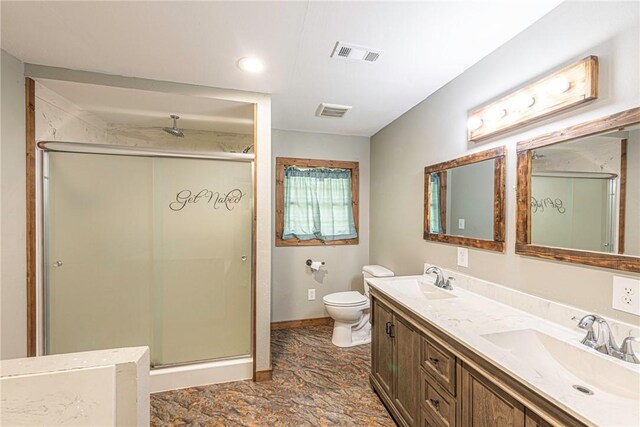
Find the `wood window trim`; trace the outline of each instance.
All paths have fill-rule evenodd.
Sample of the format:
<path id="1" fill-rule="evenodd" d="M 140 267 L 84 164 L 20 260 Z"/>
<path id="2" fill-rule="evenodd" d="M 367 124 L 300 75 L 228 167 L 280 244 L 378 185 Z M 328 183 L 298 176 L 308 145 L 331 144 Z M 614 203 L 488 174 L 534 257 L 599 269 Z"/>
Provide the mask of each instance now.
<path id="1" fill-rule="evenodd" d="M 359 244 L 359 162 L 296 158 L 278 157 L 276 160 L 276 209 L 275 246 L 280 247 L 313 246 L 354 245 Z M 290 239 L 282 239 L 284 227 L 284 178 L 285 168 L 291 166 L 297 166 L 311 168 L 334 168 L 351 169 L 352 207 L 356 232 L 358 237 L 351 239 L 324 241 L 317 239 L 308 240 Z"/>
<path id="2" fill-rule="evenodd" d="M 500 252 L 505 252 L 505 168 L 506 146 L 496 148 L 465 156 L 459 158 L 425 167 L 424 172 L 424 226 L 423 238 L 427 240 Z M 429 203 L 430 199 L 430 192 L 429 177 L 431 173 L 440 173 L 442 178 L 443 172 L 449 169 L 494 159 L 494 201 L 493 224 L 493 240 L 480 239 L 468 237 L 431 233 L 429 229 L 430 219 Z"/>
<path id="3" fill-rule="evenodd" d="M 523 141 L 517 144 L 517 189 L 516 212 L 516 242 L 515 253 L 522 255 L 552 260 L 632 272 L 640 272 L 640 257 L 620 254 L 612 254 L 573 249 L 558 248 L 531 244 L 531 215 L 530 211 L 531 193 L 531 157 L 534 149 L 595 135 L 608 131 L 622 128 L 640 123 L 640 107 L 638 107 L 593 120 L 528 140 Z M 621 170 L 621 183 L 626 183 L 626 167 Z M 622 222 L 620 226 L 625 227 Z"/>

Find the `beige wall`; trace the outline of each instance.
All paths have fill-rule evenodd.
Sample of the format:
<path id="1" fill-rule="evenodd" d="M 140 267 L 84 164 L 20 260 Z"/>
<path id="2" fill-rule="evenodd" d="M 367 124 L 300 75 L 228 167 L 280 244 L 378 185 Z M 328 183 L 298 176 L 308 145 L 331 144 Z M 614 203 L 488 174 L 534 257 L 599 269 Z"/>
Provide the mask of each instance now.
<path id="1" fill-rule="evenodd" d="M 640 5 L 636 3 L 586 2 L 566 2 L 465 72 L 372 137 L 371 148 L 372 171 L 371 190 L 371 262 L 383 264 L 400 274 L 418 274 L 425 261 L 464 272 L 536 295 L 637 324 L 638 317 L 611 309 L 611 291 L 613 271 L 523 257 L 514 253 L 515 231 L 515 146 L 518 141 L 636 106 L 640 103 L 639 74 L 640 33 L 639 26 Z M 505 254 L 469 249 L 469 268 L 456 267 L 456 246 L 423 241 L 422 236 L 423 204 L 423 167 L 428 165 L 501 145 L 507 145 L 507 250 Z M 466 139 L 466 112 L 483 103 L 565 63 L 580 59 L 588 55 L 598 55 L 600 60 L 599 99 L 587 105 L 515 131 L 481 144 L 469 144 Z"/>
<path id="2" fill-rule="evenodd" d="M 359 233 L 359 244 L 344 246 L 275 247 L 275 237 L 272 238 L 272 321 L 295 320 L 328 316 L 321 298 L 330 293 L 350 290 L 363 291 L 361 268 L 369 262 L 369 138 L 323 134 L 273 130 L 272 165 L 273 169 L 272 182 L 275 182 L 275 157 L 310 158 L 332 160 L 359 161 L 360 180 L 359 199 L 360 204 Z M 325 261 L 326 265 L 319 273 L 312 274 L 304 263 L 308 259 Z M 306 290 L 316 288 L 316 301 L 308 301 Z M 275 213 L 275 197 L 272 198 L 272 208 Z"/>
<path id="3" fill-rule="evenodd" d="M 0 124 L 1 129 L 0 166 L 1 185 L 0 194 L 0 228 L 1 238 L 0 250 L 1 254 L 0 275 L 0 360 L 26 356 L 26 250 L 25 236 L 26 230 L 25 219 L 26 215 L 25 172 L 25 100 L 24 67 L 21 62 L 2 50 L 0 60 L 1 69 L 0 76 L 1 83 L 0 92 L 1 103 Z"/>

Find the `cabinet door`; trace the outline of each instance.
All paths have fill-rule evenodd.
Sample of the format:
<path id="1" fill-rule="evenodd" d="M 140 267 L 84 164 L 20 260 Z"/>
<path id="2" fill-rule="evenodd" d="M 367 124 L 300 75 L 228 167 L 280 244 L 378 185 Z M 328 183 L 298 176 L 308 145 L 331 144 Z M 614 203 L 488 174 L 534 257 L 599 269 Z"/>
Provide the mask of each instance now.
<path id="1" fill-rule="evenodd" d="M 462 425 L 472 427 L 525 427 L 525 417 L 524 406 L 496 386 L 474 371 L 465 367 L 462 371 L 462 391 L 461 395 L 462 415 Z"/>
<path id="2" fill-rule="evenodd" d="M 526 427 L 551 427 L 551 425 L 536 414 L 527 409 L 526 412 Z"/>
<path id="3" fill-rule="evenodd" d="M 392 313 L 390 309 L 382 304 L 377 300 L 373 298 L 373 309 L 372 344 L 371 348 L 372 354 L 372 372 L 374 377 L 390 399 L 392 395 L 393 365 L 393 340 L 387 332 L 389 327 L 392 323 Z"/>
<path id="4" fill-rule="evenodd" d="M 394 316 L 392 333 L 395 344 L 394 352 L 396 364 L 396 372 L 395 385 L 393 397 L 394 404 L 408 425 L 413 426 L 418 426 L 420 378 L 420 356 L 421 336 L 410 324 L 398 316 Z"/>

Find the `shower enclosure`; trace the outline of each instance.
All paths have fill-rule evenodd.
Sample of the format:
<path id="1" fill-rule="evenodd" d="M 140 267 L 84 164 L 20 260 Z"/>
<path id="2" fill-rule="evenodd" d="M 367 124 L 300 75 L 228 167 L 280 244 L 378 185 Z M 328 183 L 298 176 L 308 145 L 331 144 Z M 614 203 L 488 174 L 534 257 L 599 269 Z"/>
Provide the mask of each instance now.
<path id="1" fill-rule="evenodd" d="M 71 143 L 39 143 L 43 149 L 44 303 L 44 346 L 46 354 L 146 345 L 150 347 L 152 367 L 164 367 L 203 361 L 247 357 L 252 351 L 252 310 L 253 156 L 229 153 L 195 155 Z"/>

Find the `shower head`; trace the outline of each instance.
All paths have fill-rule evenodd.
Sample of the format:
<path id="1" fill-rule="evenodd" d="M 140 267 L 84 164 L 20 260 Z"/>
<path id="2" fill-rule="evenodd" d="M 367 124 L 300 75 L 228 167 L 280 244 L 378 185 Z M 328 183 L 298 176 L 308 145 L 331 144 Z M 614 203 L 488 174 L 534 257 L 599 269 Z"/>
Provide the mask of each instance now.
<path id="1" fill-rule="evenodd" d="M 167 127 L 163 128 L 163 131 L 167 132 L 167 133 L 176 137 L 184 137 L 184 133 L 177 126 L 177 121 L 180 117 L 174 114 L 170 115 L 170 118 L 174 119 L 173 120 L 173 125 L 171 128 Z"/>

